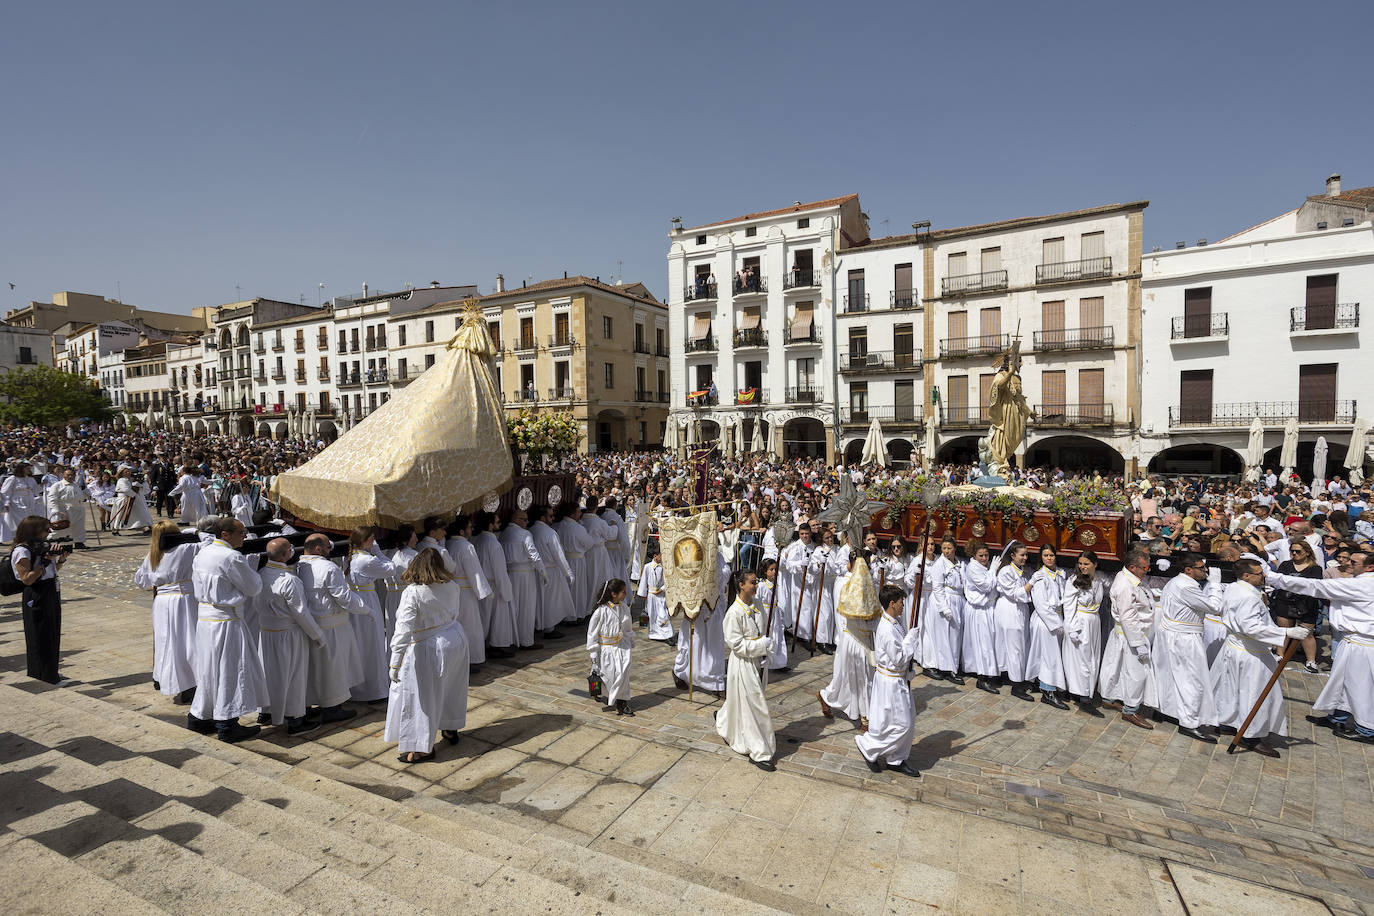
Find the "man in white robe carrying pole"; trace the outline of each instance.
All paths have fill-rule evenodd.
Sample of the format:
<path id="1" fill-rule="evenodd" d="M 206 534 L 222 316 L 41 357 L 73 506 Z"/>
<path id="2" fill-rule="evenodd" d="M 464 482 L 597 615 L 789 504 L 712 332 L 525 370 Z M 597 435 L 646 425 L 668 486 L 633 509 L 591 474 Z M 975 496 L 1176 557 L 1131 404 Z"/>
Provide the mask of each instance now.
<path id="1" fill-rule="evenodd" d="M 737 598 L 725 614 L 723 625 L 725 641 L 729 653 L 727 669 L 727 697 L 722 707 L 716 714 L 716 731 L 735 752 L 748 755 L 754 765 L 766 771 L 774 771 L 775 737 L 763 689 L 759 660 L 767 655 L 771 647 L 771 639 L 763 633 L 766 624 L 763 613 L 753 604 L 758 585 L 757 573 L 745 569 L 735 574 Z"/>
<path id="2" fill-rule="evenodd" d="M 540 604 L 540 588 L 548 582 L 543 560 L 528 529 L 528 512 L 517 508 L 499 538 L 506 555 L 508 572 L 512 587 L 511 603 L 515 614 L 517 642 L 521 649 L 542 648 L 542 639 L 535 638 Z"/>
<path id="3" fill-rule="evenodd" d="M 267 562 L 259 572 L 264 587 L 259 597 L 259 649 L 268 688 L 268 699 L 258 720 L 261 725 L 264 715 L 274 725 L 286 724 L 288 735 L 297 735 L 317 727 L 319 723 L 305 719 L 307 710 L 306 689 L 311 647 L 323 648 L 323 634 L 307 606 L 304 586 L 287 565 L 293 549 L 285 538 L 276 538 L 266 545 Z"/>
<path id="4" fill-rule="evenodd" d="M 350 698 L 352 688 L 364 680 L 364 671 L 355 632 L 348 616 L 369 614 L 369 610 L 359 594 L 351 588 L 343 572 L 330 558 L 332 545 L 327 535 L 318 532 L 307 537 L 297 573 L 305 590 L 307 605 L 321 632 L 322 644 L 311 648 L 307 682 L 307 702 L 318 708 L 321 721 L 326 724 L 347 721 L 357 716 L 356 710 L 345 708 L 343 703 Z M 441 545 L 436 551 L 444 554 Z"/>

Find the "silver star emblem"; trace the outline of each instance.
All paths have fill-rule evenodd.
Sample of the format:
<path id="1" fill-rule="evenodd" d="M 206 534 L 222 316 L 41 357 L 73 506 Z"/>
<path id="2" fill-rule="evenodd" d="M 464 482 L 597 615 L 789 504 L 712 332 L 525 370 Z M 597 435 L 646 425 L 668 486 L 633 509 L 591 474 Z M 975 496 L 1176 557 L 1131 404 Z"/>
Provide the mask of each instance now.
<path id="1" fill-rule="evenodd" d="M 828 507 L 815 515 L 815 519 L 821 522 L 834 524 L 836 529 L 844 533 L 852 549 L 857 550 L 862 544 L 862 536 L 863 528 L 871 523 L 871 516 L 888 507 L 887 503 L 868 499 L 865 493 L 859 493 L 848 474 L 840 477 L 838 493 Z"/>

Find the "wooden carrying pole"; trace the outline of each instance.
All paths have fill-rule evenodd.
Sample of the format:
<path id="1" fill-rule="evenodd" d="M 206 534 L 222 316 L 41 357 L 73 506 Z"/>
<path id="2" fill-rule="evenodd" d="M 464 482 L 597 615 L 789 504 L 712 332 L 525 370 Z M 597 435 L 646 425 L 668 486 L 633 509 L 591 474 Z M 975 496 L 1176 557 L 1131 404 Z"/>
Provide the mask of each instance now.
<path id="1" fill-rule="evenodd" d="M 805 587 L 807 578 L 809 571 L 809 560 L 808 566 L 804 567 L 798 594 L 796 601 L 797 605 L 795 609 L 796 617 L 794 621 L 791 643 L 789 649 L 789 653 L 795 650 L 797 640 L 798 624 L 800 620 L 801 606 L 804 599 Z"/>
<path id="2" fill-rule="evenodd" d="M 813 657 L 817 647 L 818 628 L 822 602 L 826 568 L 829 558 L 828 554 L 820 569 L 820 576 L 818 582 L 818 589 L 815 612 L 813 619 L 813 630 L 809 650 Z"/>
<path id="3" fill-rule="evenodd" d="M 1236 733 L 1227 749 L 1227 754 L 1234 754 L 1242 739 L 1244 734 L 1254 719 L 1300 644 L 1301 640 L 1290 638 L 1282 654 L 1274 671 L 1245 720 Z"/>
<path id="4" fill-rule="evenodd" d="M 693 657 L 694 641 L 694 620 L 689 620 L 689 644 L 688 648 L 689 664 L 689 676 L 688 680 L 689 698 L 689 702 L 693 702 L 694 690 L 694 661 Z"/>
<path id="5" fill-rule="evenodd" d="M 766 628 L 763 635 L 766 639 L 772 634 L 771 626 L 776 606 L 777 593 L 780 583 L 780 575 L 776 574 L 770 596 L 770 604 L 767 619 Z M 766 687 L 767 680 L 768 664 L 768 652 L 763 657 L 761 666 L 763 681 Z"/>

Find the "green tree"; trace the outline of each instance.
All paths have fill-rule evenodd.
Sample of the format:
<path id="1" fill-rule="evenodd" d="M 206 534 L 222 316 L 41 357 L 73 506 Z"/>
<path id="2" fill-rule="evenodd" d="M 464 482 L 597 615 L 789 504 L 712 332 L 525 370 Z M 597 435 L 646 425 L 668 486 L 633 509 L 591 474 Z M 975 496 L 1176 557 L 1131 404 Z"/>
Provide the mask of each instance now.
<path id="1" fill-rule="evenodd" d="M 99 422 L 108 421 L 114 415 L 111 406 L 101 391 L 81 376 L 40 365 L 32 368 L 19 368 L 0 375 L 0 420 L 10 423 L 44 426 L 60 426 L 83 419 Z"/>

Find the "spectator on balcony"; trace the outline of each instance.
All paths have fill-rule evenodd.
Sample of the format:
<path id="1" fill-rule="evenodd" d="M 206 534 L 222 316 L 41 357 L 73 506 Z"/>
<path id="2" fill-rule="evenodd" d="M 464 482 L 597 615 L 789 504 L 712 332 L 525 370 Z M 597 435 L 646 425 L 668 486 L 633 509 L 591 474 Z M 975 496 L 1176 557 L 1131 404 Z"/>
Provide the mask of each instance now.
<path id="1" fill-rule="evenodd" d="M 532 401 L 537 400 L 536 389 L 533 380 L 532 380 L 527 383 L 525 390 L 525 399 Z"/>
<path id="2" fill-rule="evenodd" d="M 714 405 L 718 403 L 718 389 L 713 379 L 707 391 L 706 400 L 707 404 Z"/>

